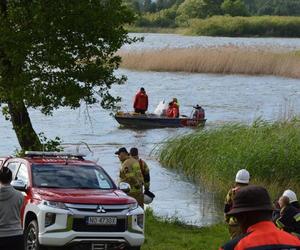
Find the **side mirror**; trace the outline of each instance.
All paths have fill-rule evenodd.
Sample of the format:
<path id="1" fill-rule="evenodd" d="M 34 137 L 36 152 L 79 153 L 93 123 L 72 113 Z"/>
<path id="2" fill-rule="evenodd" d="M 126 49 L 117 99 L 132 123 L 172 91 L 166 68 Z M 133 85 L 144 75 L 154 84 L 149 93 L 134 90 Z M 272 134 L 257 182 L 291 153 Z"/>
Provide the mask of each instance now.
<path id="1" fill-rule="evenodd" d="M 17 190 L 24 192 L 26 192 L 27 188 L 26 185 L 23 180 L 13 180 L 11 183 L 12 186 Z"/>
<path id="2" fill-rule="evenodd" d="M 126 193 L 129 193 L 131 188 L 130 186 L 131 185 L 125 182 L 120 182 L 119 187 L 119 189 Z"/>

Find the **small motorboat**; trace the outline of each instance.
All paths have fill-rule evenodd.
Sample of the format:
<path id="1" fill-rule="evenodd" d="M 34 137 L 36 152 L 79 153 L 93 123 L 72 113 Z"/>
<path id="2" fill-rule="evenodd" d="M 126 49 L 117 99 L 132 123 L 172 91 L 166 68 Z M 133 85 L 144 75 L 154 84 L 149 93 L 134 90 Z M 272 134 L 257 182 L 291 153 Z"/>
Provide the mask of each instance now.
<path id="1" fill-rule="evenodd" d="M 178 118 L 172 118 L 164 116 L 160 116 L 155 114 L 142 114 L 131 112 L 133 113 L 123 112 L 117 112 L 114 116 L 118 123 L 124 127 L 144 129 L 153 128 L 179 127 L 193 127 L 204 126 L 206 121 L 206 119 L 198 119 L 200 120 L 190 118 L 186 116 L 181 116 Z"/>

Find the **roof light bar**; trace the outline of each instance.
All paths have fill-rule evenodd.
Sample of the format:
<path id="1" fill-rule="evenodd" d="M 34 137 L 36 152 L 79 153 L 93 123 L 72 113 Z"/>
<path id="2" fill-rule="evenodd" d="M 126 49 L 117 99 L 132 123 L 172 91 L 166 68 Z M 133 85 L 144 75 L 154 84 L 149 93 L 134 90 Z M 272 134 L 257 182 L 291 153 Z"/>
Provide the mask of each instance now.
<path id="1" fill-rule="evenodd" d="M 77 153 L 73 153 L 57 152 L 52 152 L 34 151 L 25 151 L 25 156 L 30 157 L 49 157 L 66 158 L 75 158 L 82 159 L 87 155 Z"/>

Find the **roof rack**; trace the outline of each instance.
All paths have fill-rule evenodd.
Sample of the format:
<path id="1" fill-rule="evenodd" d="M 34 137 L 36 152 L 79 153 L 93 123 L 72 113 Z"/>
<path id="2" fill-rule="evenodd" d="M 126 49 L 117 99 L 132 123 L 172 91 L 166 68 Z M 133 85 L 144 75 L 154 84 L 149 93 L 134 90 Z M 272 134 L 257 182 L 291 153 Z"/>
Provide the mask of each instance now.
<path id="1" fill-rule="evenodd" d="M 25 156 L 28 157 L 42 157 L 44 158 L 51 157 L 71 159 L 77 159 L 84 160 L 84 157 L 87 155 L 77 153 L 73 153 L 57 152 L 53 152 L 35 151 L 25 151 Z"/>

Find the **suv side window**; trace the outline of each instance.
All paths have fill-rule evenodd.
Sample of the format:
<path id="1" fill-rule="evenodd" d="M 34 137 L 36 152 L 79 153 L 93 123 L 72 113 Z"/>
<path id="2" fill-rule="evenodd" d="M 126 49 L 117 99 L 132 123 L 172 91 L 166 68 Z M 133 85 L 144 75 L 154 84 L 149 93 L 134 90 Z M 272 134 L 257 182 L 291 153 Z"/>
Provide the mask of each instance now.
<path id="1" fill-rule="evenodd" d="M 29 179 L 27 167 L 25 164 L 21 163 L 20 168 L 19 166 L 19 170 L 16 176 L 17 181 L 18 180 L 21 180 L 26 184 L 28 185 Z"/>
<path id="2" fill-rule="evenodd" d="M 12 179 L 15 180 L 16 174 L 20 165 L 20 162 L 10 162 L 10 164 L 9 162 L 7 166 L 12 172 Z"/>

